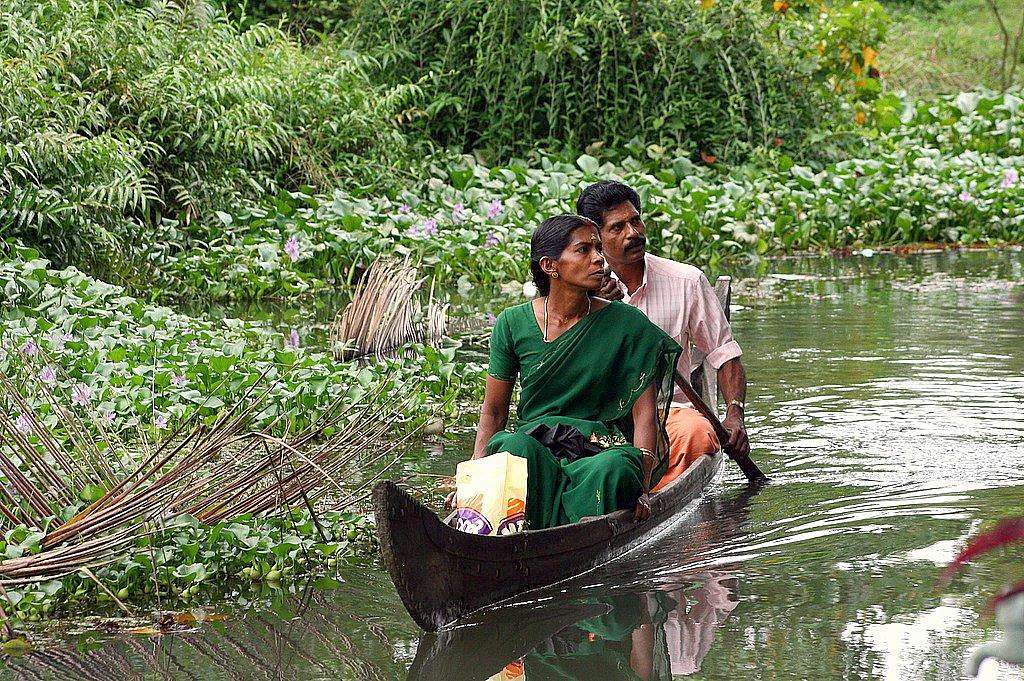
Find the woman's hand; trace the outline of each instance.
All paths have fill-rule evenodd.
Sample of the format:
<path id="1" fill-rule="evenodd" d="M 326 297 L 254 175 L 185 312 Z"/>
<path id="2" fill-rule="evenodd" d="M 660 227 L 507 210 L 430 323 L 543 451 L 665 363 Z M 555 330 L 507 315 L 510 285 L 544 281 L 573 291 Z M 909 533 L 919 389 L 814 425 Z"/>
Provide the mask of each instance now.
<path id="1" fill-rule="evenodd" d="M 457 490 L 452 490 L 447 496 L 444 502 L 444 509 L 447 511 L 452 511 L 456 508 L 457 498 Z"/>
<path id="2" fill-rule="evenodd" d="M 640 496 L 637 501 L 635 509 L 634 520 L 637 522 L 641 522 L 645 521 L 651 517 L 650 496 L 648 492 L 644 492 Z"/>

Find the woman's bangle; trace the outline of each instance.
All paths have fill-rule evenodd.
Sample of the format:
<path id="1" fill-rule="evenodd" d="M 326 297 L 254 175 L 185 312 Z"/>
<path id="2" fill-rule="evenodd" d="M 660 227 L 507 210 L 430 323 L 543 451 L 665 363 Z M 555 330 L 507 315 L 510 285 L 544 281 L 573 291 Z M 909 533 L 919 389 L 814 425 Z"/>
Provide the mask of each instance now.
<path id="1" fill-rule="evenodd" d="M 642 454 L 651 456 L 653 458 L 655 453 L 651 450 L 646 448 L 639 447 L 637 448 Z"/>

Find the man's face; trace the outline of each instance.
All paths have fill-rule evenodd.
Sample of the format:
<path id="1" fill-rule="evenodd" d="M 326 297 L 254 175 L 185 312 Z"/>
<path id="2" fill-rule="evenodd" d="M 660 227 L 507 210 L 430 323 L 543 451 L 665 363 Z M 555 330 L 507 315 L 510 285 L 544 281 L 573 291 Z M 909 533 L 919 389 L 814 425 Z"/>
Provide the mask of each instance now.
<path id="1" fill-rule="evenodd" d="M 613 266 L 621 264 L 632 264 L 644 258 L 647 239 L 645 226 L 638 212 L 628 200 L 606 211 L 603 216 L 600 233 L 605 256 Z"/>

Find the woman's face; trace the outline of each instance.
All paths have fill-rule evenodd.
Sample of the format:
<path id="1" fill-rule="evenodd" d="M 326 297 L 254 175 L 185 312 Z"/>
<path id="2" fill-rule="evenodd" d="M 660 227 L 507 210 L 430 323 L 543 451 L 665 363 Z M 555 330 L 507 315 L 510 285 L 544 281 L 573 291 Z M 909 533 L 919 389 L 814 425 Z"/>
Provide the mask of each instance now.
<path id="1" fill-rule="evenodd" d="M 558 282 L 590 291 L 600 290 L 603 280 L 605 261 L 603 256 L 601 242 L 596 228 L 585 224 L 572 232 L 569 243 L 557 260 L 551 260 L 541 265 L 552 278 L 552 286 Z M 558 278 L 552 276 L 556 271 Z"/>

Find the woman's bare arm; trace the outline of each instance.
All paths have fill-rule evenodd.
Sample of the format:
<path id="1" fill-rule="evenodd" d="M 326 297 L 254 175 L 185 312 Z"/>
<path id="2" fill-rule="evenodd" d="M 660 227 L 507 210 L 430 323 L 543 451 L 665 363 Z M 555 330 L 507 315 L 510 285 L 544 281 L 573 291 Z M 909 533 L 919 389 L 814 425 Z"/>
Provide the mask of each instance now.
<path id="1" fill-rule="evenodd" d="M 657 449 L 659 429 L 655 387 L 653 383 L 635 402 L 632 412 L 634 426 L 633 445 L 639 449 L 646 450 L 643 462 L 643 488 L 645 492 L 650 490 L 653 483 L 651 479 L 656 459 L 654 455 Z"/>
<path id="2" fill-rule="evenodd" d="M 504 429 L 509 417 L 509 409 L 513 386 L 512 382 L 500 380 L 488 375 L 485 389 L 485 393 L 480 413 L 480 419 L 474 446 L 473 459 L 481 458 L 486 455 L 486 445 L 494 434 Z"/>

